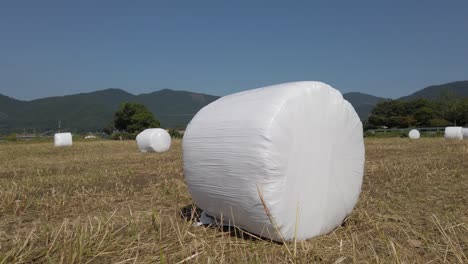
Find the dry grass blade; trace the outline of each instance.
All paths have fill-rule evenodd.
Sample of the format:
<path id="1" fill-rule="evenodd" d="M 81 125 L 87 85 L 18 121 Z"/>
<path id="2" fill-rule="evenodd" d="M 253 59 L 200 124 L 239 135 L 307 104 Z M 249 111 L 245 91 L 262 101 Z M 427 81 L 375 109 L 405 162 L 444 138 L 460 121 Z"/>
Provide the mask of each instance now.
<path id="1" fill-rule="evenodd" d="M 258 185 L 257 186 L 257 191 L 261 202 L 264 208 L 266 214 L 271 224 L 274 228 L 276 232 L 280 237 L 284 245 L 290 256 L 294 259 L 294 256 L 289 248 L 287 244 L 287 241 L 285 240 L 283 235 L 279 229 L 275 219 L 268 207 L 263 197 L 263 195 Z"/>
<path id="2" fill-rule="evenodd" d="M 178 264 L 184 263 L 186 262 L 197 257 L 199 255 L 203 253 L 204 252 L 200 252 L 193 254 L 193 255 L 186 258 L 179 262 L 176 263 Z"/>

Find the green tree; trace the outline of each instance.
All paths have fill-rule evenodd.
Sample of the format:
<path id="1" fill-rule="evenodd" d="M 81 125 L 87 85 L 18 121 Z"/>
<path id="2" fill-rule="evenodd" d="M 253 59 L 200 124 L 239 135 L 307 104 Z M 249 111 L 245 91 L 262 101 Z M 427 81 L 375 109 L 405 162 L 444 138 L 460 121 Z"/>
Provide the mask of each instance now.
<path id="1" fill-rule="evenodd" d="M 434 103 L 426 99 L 420 98 L 422 99 L 416 99 L 411 101 L 403 102 L 406 110 L 405 114 L 407 115 L 411 115 L 413 114 L 422 108 L 433 109 L 434 107 Z"/>
<path id="2" fill-rule="evenodd" d="M 439 106 L 441 110 L 440 111 L 443 116 L 445 120 L 449 121 L 451 124 L 455 125 L 457 122 L 457 118 L 459 114 L 459 103 L 457 100 L 453 100 L 447 101 L 449 100 L 445 101 L 441 101 Z"/>
<path id="3" fill-rule="evenodd" d="M 113 124 L 114 124 L 114 128 L 122 132 L 130 133 L 135 135 L 147 128 L 156 128 L 160 126 L 159 120 L 155 119 L 152 113 L 142 104 L 130 102 L 126 102 L 121 105 L 114 115 L 114 119 Z"/>
<path id="4" fill-rule="evenodd" d="M 114 126 L 114 122 L 113 121 L 111 122 L 102 129 L 102 132 L 108 135 L 111 135 L 113 132 L 115 128 Z"/>
<path id="5" fill-rule="evenodd" d="M 460 119 L 459 124 L 461 125 L 468 126 L 468 98 L 465 98 L 460 104 L 459 109 L 460 113 L 459 115 Z"/>
<path id="6" fill-rule="evenodd" d="M 400 100 L 387 101 L 377 104 L 375 108 L 372 111 L 368 121 L 368 128 L 385 126 L 393 128 L 405 128 L 415 126 L 445 126 L 451 123 L 463 124 L 467 121 L 465 117 L 465 109 L 468 109 L 461 100 L 457 100 L 441 99 L 437 101 L 433 101 L 425 99 L 417 99 L 410 101 L 398 101 Z"/>
<path id="7" fill-rule="evenodd" d="M 451 123 L 444 119 L 439 118 L 436 118 L 429 120 L 429 126 L 432 127 L 443 127 L 450 126 L 451 124 Z"/>
<path id="8" fill-rule="evenodd" d="M 414 117 L 410 114 L 411 110 L 411 107 L 408 107 L 407 103 L 402 101 L 394 100 L 390 100 L 377 104 L 376 106 L 372 111 L 368 121 L 369 121 L 369 127 L 376 127 L 385 126 L 393 128 L 402 128 L 414 125 L 416 121 Z"/>
<path id="9" fill-rule="evenodd" d="M 430 124 L 430 120 L 435 118 L 434 110 L 426 106 L 422 107 L 415 111 L 414 115 L 413 115 L 416 121 L 416 124 L 419 126 L 429 126 Z"/>
<path id="10" fill-rule="evenodd" d="M 168 133 L 169 133 L 172 138 L 181 138 L 183 137 L 181 133 L 178 130 L 174 129 L 169 129 Z"/>
<path id="11" fill-rule="evenodd" d="M 378 127 L 386 125 L 386 120 L 385 116 L 373 114 L 371 114 L 368 119 L 367 123 L 366 124 L 366 128 L 370 129 L 373 128 L 378 128 Z"/>

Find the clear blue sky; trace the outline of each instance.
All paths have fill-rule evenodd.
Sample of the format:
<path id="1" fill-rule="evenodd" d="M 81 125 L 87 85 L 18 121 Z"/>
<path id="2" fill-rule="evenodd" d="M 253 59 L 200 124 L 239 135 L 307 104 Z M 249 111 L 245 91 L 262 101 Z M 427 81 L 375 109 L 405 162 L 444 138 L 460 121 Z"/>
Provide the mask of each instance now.
<path id="1" fill-rule="evenodd" d="M 343 92 L 358 91 L 386 97 L 397 98 L 429 85 L 468 79 L 468 1 L 317 1 L 276 1 L 229 1 L 184 1 L 1 1 L 0 6 L 0 93 L 20 99 L 30 99 L 98 90 L 112 87 L 121 88 L 135 94 L 144 93 L 166 88 L 222 95 L 275 83 L 300 80 L 319 80 L 330 84 Z"/>

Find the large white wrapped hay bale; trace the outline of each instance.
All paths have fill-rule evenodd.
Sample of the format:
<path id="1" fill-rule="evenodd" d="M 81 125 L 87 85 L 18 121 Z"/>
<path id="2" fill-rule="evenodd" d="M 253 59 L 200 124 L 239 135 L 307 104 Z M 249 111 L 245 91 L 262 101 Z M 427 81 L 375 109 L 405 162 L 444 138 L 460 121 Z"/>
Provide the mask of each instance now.
<path id="1" fill-rule="evenodd" d="M 462 128 L 462 132 L 463 136 L 464 139 L 468 139 L 468 128 Z"/>
<path id="2" fill-rule="evenodd" d="M 72 137 L 71 133 L 67 132 L 68 133 L 56 133 L 54 136 L 54 145 L 55 147 L 59 147 L 72 146 Z"/>
<path id="3" fill-rule="evenodd" d="M 454 127 L 447 127 L 445 128 L 445 132 L 444 134 L 445 138 L 450 139 L 458 139 L 462 140 L 463 138 L 463 136 L 462 127 L 458 127 L 452 126 Z"/>
<path id="4" fill-rule="evenodd" d="M 351 212 L 357 201 L 362 185 L 365 154 L 361 121 L 350 103 L 343 99 L 341 93 L 328 85 L 320 82 L 293 82 L 266 87 L 225 96 L 201 109 L 189 124 L 184 134 L 183 145 L 184 172 L 189 191 L 194 201 L 205 213 L 231 225 L 235 225 L 252 233 L 278 241 L 309 238 L 329 232 L 342 223 L 343 219 Z"/>
<path id="5" fill-rule="evenodd" d="M 412 129 L 409 133 L 408 135 L 410 139 L 419 139 L 420 137 L 420 132 L 416 129 Z"/>
<path id="6" fill-rule="evenodd" d="M 171 137 L 167 131 L 163 129 L 159 128 L 151 128 L 143 131 L 137 135 L 136 139 L 138 147 L 141 152 L 165 152 L 170 148 L 171 144 Z"/>

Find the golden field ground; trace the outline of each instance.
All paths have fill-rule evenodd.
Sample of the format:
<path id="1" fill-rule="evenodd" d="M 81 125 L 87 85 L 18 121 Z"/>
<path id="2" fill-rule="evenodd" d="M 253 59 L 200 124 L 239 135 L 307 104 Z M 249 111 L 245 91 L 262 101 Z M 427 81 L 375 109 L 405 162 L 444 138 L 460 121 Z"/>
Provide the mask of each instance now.
<path id="1" fill-rule="evenodd" d="M 463 263 L 468 263 L 468 141 L 448 141 L 441 138 L 413 140 L 394 138 L 389 139 L 366 139 L 366 168 L 363 190 L 356 208 L 343 225 L 330 234 L 302 242 L 281 244 L 239 236 L 239 230 L 230 232 L 213 228 L 193 227 L 191 222 L 181 217 L 181 210 L 192 203 L 183 177 L 181 141 L 175 141 L 170 151 L 163 154 L 143 154 L 138 152 L 135 142 L 102 141 L 88 142 L 77 142 L 71 148 L 54 148 L 52 143 L 0 143 L 0 263 L 219 263 Z"/>

